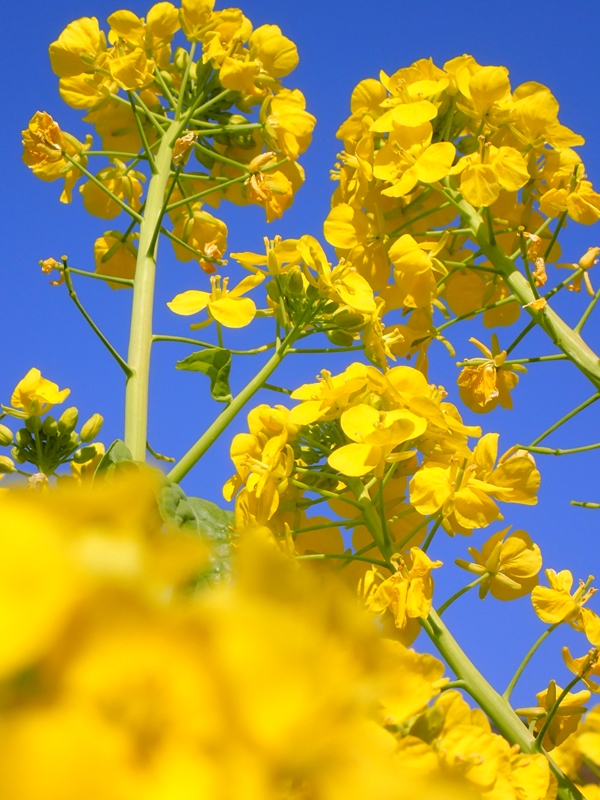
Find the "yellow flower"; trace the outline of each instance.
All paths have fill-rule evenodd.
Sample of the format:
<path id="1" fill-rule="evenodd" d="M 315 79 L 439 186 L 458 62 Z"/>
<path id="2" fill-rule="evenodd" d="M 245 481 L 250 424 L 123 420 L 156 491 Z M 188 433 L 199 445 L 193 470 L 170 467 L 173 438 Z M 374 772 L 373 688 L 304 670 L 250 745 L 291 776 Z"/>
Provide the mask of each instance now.
<path id="1" fill-rule="evenodd" d="M 261 108 L 260 119 L 266 124 L 263 134 L 277 151 L 282 153 L 292 160 L 296 160 L 301 153 L 305 151 L 310 144 L 312 137 L 312 132 L 316 123 L 316 118 L 305 110 L 306 102 L 302 93 L 298 90 L 292 90 L 282 89 L 278 94 L 267 96 Z"/>
<path id="2" fill-rule="evenodd" d="M 468 562 L 462 559 L 456 559 L 455 564 L 477 575 L 485 576 L 479 587 L 479 596 L 483 599 L 490 590 L 493 597 L 502 600 L 515 599 L 531 592 L 538 582 L 537 575 L 542 565 L 542 556 L 539 548 L 524 530 L 514 531 L 508 535 L 509 527 L 496 533 L 483 544 L 480 552 L 472 547 L 467 548 L 474 562 Z"/>
<path id="3" fill-rule="evenodd" d="M 573 577 L 570 571 L 564 570 L 557 573 L 552 569 L 546 569 L 546 575 L 551 587 L 536 586 L 532 593 L 532 601 L 535 612 L 541 620 L 550 624 L 568 623 L 577 630 L 582 630 L 592 645 L 600 646 L 600 617 L 590 609 L 583 607 L 595 593 L 595 589 L 587 589 L 592 579 L 591 575 L 585 585 L 581 580 L 577 589 L 571 594 L 573 583 Z"/>
<path id="4" fill-rule="evenodd" d="M 71 202 L 72 189 L 81 174 L 77 167 L 68 160 L 63 153 L 67 154 L 75 161 L 83 166 L 87 163 L 85 152 L 91 145 L 91 137 L 87 137 L 85 145 L 69 134 L 64 132 L 47 112 L 36 112 L 30 121 L 27 129 L 22 132 L 24 149 L 23 160 L 36 176 L 45 181 L 53 181 L 64 177 L 65 185 L 59 201 L 66 203 Z"/>
<path id="5" fill-rule="evenodd" d="M 41 372 L 36 368 L 32 368 L 17 385 L 11 397 L 11 406 L 16 409 L 21 409 L 26 417 L 39 416 L 50 410 L 54 405 L 62 403 L 70 393 L 70 389 L 59 390 L 58 385 L 42 377 Z"/>
<path id="6" fill-rule="evenodd" d="M 109 55 L 107 65 L 113 78 L 119 86 L 126 91 L 142 88 L 151 84 L 154 79 L 154 62 L 148 58 L 145 51 L 140 47 L 134 47 L 128 50 L 123 46 L 112 50 Z"/>
<path id="7" fill-rule="evenodd" d="M 280 169 L 264 172 L 256 171 L 245 182 L 248 197 L 250 201 L 264 207 L 266 214 L 266 221 L 271 223 L 274 219 L 281 218 L 283 214 L 293 203 L 294 193 L 296 188 L 286 173 Z M 301 170 L 297 176 L 302 183 L 304 174 Z"/>
<path id="8" fill-rule="evenodd" d="M 197 329 L 210 323 L 213 319 L 226 327 L 233 328 L 245 327 L 254 319 L 256 312 L 256 306 L 253 300 L 242 296 L 263 282 L 264 278 L 261 274 L 246 276 L 233 290 L 227 290 L 228 278 L 224 278 L 221 285 L 221 277 L 216 275 L 211 277 L 212 292 L 208 292 L 196 290 L 191 290 L 178 294 L 167 305 L 174 313 L 185 316 L 195 314 L 202 310 L 207 309 L 209 317 L 205 322 L 190 325 L 191 329 Z"/>
<path id="9" fill-rule="evenodd" d="M 143 146 L 135 116 L 130 106 L 120 103 L 108 101 L 90 111 L 84 120 L 93 124 L 102 141 L 102 149 L 124 152 L 137 153 Z M 156 141 L 158 133 L 147 118 L 138 116 L 149 144 L 151 145 Z M 150 100 L 156 101 L 156 96 L 146 90 L 141 93 L 141 97 L 150 108 L 156 104 Z"/>
<path id="10" fill-rule="evenodd" d="M 330 299 L 347 306 L 360 314 L 370 315 L 376 312 L 376 306 L 372 290 L 367 280 L 355 271 L 350 264 L 341 263 L 332 269 L 319 242 L 312 236 L 304 235 L 297 241 L 297 249 L 306 265 L 317 273 L 318 277 L 316 281 L 310 272 L 306 270 L 306 275 L 309 282 L 316 286 L 321 296 Z"/>
<path id="11" fill-rule="evenodd" d="M 142 184 L 146 179 L 143 173 L 127 168 L 125 164 L 117 159 L 114 159 L 114 166 L 104 168 L 96 176 L 99 181 L 116 196 L 120 199 L 126 201 L 131 208 L 137 211 L 141 207 Z M 121 213 L 121 207 L 105 192 L 92 181 L 87 181 L 80 189 L 83 196 L 84 206 L 89 213 L 104 219 L 113 219 Z"/>
<path id="12" fill-rule="evenodd" d="M 581 678 L 583 682 L 590 691 L 596 694 L 600 693 L 600 684 L 590 679 L 593 677 L 600 677 L 599 651 L 598 648 L 593 648 L 585 655 L 579 658 L 572 658 L 569 648 L 565 646 L 562 649 L 563 658 L 568 669 Z"/>
<path id="13" fill-rule="evenodd" d="M 550 751 L 558 745 L 562 744 L 577 728 L 581 718 L 587 709 L 582 705 L 590 699 L 590 692 L 585 689 L 576 693 L 568 693 L 562 701 L 558 711 L 553 717 L 544 737 L 542 745 L 546 751 Z M 537 694 L 538 707 L 518 709 L 517 713 L 529 720 L 537 719 L 534 726 L 535 733 L 540 731 L 548 713 L 562 692 L 562 688 L 552 679 L 547 689 Z"/>
<path id="14" fill-rule="evenodd" d="M 94 245 L 95 272 L 99 274 L 117 278 L 134 279 L 136 270 L 137 249 L 133 241 L 138 238 L 139 234 L 130 234 L 125 240 L 122 234 L 115 231 L 108 231 L 103 236 L 96 239 Z M 129 288 L 123 284 L 107 281 L 108 285 L 113 289 Z"/>
<path id="15" fill-rule="evenodd" d="M 383 195 L 393 197 L 402 197 L 412 192 L 417 183 L 433 184 L 450 174 L 456 151 L 454 145 L 448 142 L 431 143 L 432 129 L 431 123 L 428 122 L 420 126 L 411 128 L 400 128 L 390 134 L 385 145 L 378 151 L 374 161 L 373 176 L 392 184 L 381 191 Z"/>
<path id="16" fill-rule="evenodd" d="M 504 408 L 512 409 L 512 399 L 509 392 L 517 385 L 519 379 L 516 371 L 525 372 L 526 368 L 518 364 L 505 368 L 506 351 L 500 351 L 497 336 L 493 333 L 491 350 L 476 339 L 472 337 L 468 340 L 476 345 L 486 358 L 484 362 L 477 359 L 478 364 L 464 366 L 457 380 L 461 399 L 469 409 L 477 413 L 487 413 L 495 408 L 499 404 Z"/>
<path id="17" fill-rule="evenodd" d="M 196 39 L 200 38 L 201 32 L 210 20 L 215 0 L 182 0 L 180 14 L 181 27 L 188 39 Z"/>
<path id="18" fill-rule="evenodd" d="M 226 246 L 228 229 L 225 223 L 202 209 L 200 203 L 196 202 L 191 207 L 191 215 L 186 206 L 181 207 L 173 212 L 174 219 L 173 234 L 198 252 L 196 256 L 182 245 L 172 240 L 173 249 L 178 260 L 186 262 L 196 258 L 205 272 L 214 272 L 215 269 L 211 262 L 215 259 L 219 259 L 225 250 Z"/>
<path id="19" fill-rule="evenodd" d="M 340 422 L 343 431 L 353 443 L 343 446 L 332 453 L 328 458 L 329 465 L 343 474 L 350 476 L 362 476 L 374 471 L 376 475 L 381 473 L 386 462 L 410 457 L 412 453 L 394 453 L 395 448 L 399 445 L 418 439 L 428 426 L 425 419 L 405 410 L 379 411 L 366 404 L 355 405 L 343 412 Z"/>
<path id="20" fill-rule="evenodd" d="M 465 200 L 477 208 L 491 205 L 497 201 L 501 191 L 516 192 L 528 182 L 530 177 L 525 160 L 519 151 L 512 147 L 504 146 L 497 148 L 489 143 L 482 147 L 482 152 L 463 157 L 451 171 L 451 175 L 461 173 L 460 190 Z"/>
<path id="21" fill-rule="evenodd" d="M 439 244 L 425 243 L 419 243 L 409 234 L 404 234 L 395 241 L 389 251 L 389 257 L 394 267 L 395 284 L 387 288 L 382 294 L 388 310 L 396 308 L 430 308 L 431 304 L 437 293 L 436 284 L 436 273 L 445 274 L 446 270 L 435 257 L 441 248 Z"/>
<path id="22" fill-rule="evenodd" d="M 95 63 L 100 55 L 106 51 L 106 41 L 104 35 L 99 27 L 97 19 L 85 17 L 72 22 L 63 30 L 58 39 L 50 45 L 49 50 L 50 59 L 53 71 L 62 78 L 67 78 L 79 75 L 83 73 L 93 73 Z"/>
<path id="23" fill-rule="evenodd" d="M 374 570 L 366 575 L 364 588 L 367 608 L 376 615 L 382 614 L 389 608 L 393 615 L 396 626 L 401 631 L 411 628 L 414 633 L 415 627 L 410 621 L 428 617 L 432 605 L 433 583 L 431 571 L 442 566 L 442 561 L 433 561 L 417 547 L 412 547 L 409 555 L 401 557 L 396 556 L 399 571 L 377 585 Z"/>

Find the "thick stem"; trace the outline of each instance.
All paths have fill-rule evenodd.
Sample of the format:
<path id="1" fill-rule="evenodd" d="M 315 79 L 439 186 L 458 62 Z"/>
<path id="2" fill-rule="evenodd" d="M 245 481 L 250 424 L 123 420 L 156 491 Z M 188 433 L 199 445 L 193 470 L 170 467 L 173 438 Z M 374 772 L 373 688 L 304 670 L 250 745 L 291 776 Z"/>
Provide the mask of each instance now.
<path id="1" fill-rule="evenodd" d="M 157 241 L 152 245 L 157 228 L 160 224 L 166 187 L 171 167 L 175 135 L 180 125 L 173 121 L 164 134 L 155 159 L 156 173 L 150 179 L 144 214 L 140 227 L 140 236 L 133 295 L 128 363 L 133 373 L 127 382 L 124 439 L 135 460 L 144 461 L 146 453 L 150 356 L 152 341 L 152 325 L 156 263 Z"/>
<path id="2" fill-rule="evenodd" d="M 512 744 L 518 744 L 524 753 L 540 752 L 535 739 L 516 714 L 508 702 L 496 692 L 471 662 L 450 633 L 436 612 L 432 611 L 423 627 L 458 679 L 466 683 L 468 692 L 492 721 L 504 737 Z M 555 763 L 549 758 L 550 767 L 558 781 L 558 799 L 563 800 L 583 800 L 583 796 Z"/>

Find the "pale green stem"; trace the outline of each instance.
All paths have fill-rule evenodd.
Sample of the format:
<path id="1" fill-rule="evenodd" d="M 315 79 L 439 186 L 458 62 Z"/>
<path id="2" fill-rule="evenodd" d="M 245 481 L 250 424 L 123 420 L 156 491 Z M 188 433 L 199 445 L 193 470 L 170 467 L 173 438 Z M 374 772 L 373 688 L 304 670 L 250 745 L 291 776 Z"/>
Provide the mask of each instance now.
<path id="1" fill-rule="evenodd" d="M 210 349 L 215 348 L 215 344 L 191 338 L 166 335 L 158 335 L 156 334 L 152 336 L 153 342 L 172 342 L 187 343 Z M 237 350 L 228 348 L 230 353 L 234 355 L 254 355 L 272 349 L 276 344 L 274 341 L 254 349 L 246 350 Z M 291 347 L 288 352 L 294 352 Z"/>
<path id="2" fill-rule="evenodd" d="M 518 359 L 510 359 L 503 362 L 502 367 L 505 367 L 522 364 L 541 363 L 556 361 L 568 360 L 568 357 L 564 354 L 556 354 L 552 355 L 534 357 L 530 357 Z M 484 364 L 489 362 L 489 359 L 479 358 L 474 358 L 456 363 L 456 366 L 474 366 Z"/>
<path id="3" fill-rule="evenodd" d="M 391 563 L 382 560 L 369 558 L 362 556 L 347 554 L 308 554 L 306 555 L 295 556 L 297 560 L 315 560 L 338 559 L 342 559 L 350 561 L 357 561 L 369 563 L 373 565 L 380 566 L 392 572 L 396 571 Z"/>
<path id="4" fill-rule="evenodd" d="M 311 486 L 295 479 L 290 479 L 290 484 L 305 491 L 313 492 L 320 495 L 322 499 L 329 499 L 344 502 L 356 508 L 361 508 L 359 503 L 343 495 L 327 491 L 317 487 Z"/>
<path id="5" fill-rule="evenodd" d="M 576 501 L 572 500 L 569 505 L 590 509 L 596 509 L 594 510 L 600 509 L 600 503 L 597 503 L 589 501 Z"/>
<path id="6" fill-rule="evenodd" d="M 483 307 L 456 317 L 451 319 L 436 328 L 438 332 L 456 323 L 476 316 L 489 310 L 500 307 L 509 303 L 515 302 L 518 299 L 512 295 Z"/>
<path id="7" fill-rule="evenodd" d="M 560 623 L 556 623 L 549 626 L 540 636 L 532 646 L 523 659 L 513 676 L 502 696 L 508 701 L 521 675 L 535 653 L 548 636 L 557 628 Z"/>
<path id="8" fill-rule="evenodd" d="M 178 96 L 176 109 L 175 112 L 175 119 L 179 121 L 181 114 L 183 101 L 186 89 L 190 71 L 196 47 L 196 42 L 193 40 L 190 50 L 184 72 Z"/>
<path id="9" fill-rule="evenodd" d="M 167 476 L 170 480 L 176 483 L 181 481 L 212 445 L 242 408 L 262 386 L 279 365 L 287 353 L 300 331 L 300 327 L 296 326 L 288 335 L 270 359 L 250 382 L 233 399 L 227 407 L 172 469 Z"/>
<path id="10" fill-rule="evenodd" d="M 394 552 L 394 544 L 388 534 L 387 529 L 383 525 L 372 499 L 369 494 L 367 489 L 359 478 L 346 478 L 345 481 L 353 493 L 362 512 L 365 523 L 369 530 L 380 551 L 386 559 L 390 558 Z"/>
<path id="11" fill-rule="evenodd" d="M 478 577 L 478 578 L 462 588 L 444 602 L 437 610 L 437 613 L 440 617 L 448 607 L 463 595 L 482 582 L 486 577 L 487 579 L 489 573 L 486 572 Z"/>
<path id="12" fill-rule="evenodd" d="M 432 641 L 458 679 L 464 681 L 467 686 L 466 690 L 488 716 L 503 736 L 512 744 L 518 744 L 522 752 L 527 753 L 539 752 L 536 740 L 519 718 L 506 700 L 499 695 L 472 663 L 450 633 L 436 612 L 432 611 L 423 626 Z M 551 769 L 558 781 L 558 799 L 563 800 L 585 800 L 576 786 L 567 778 L 559 767 L 548 757 Z"/>
<path id="13" fill-rule="evenodd" d="M 101 280 L 105 282 L 109 281 L 120 285 L 132 287 L 135 281 L 123 278 L 118 278 L 110 276 L 78 269 L 68 266 L 68 272 L 94 279 Z M 65 269 L 60 266 L 54 266 L 53 268 L 60 272 L 61 272 Z"/>
<path id="14" fill-rule="evenodd" d="M 574 329 L 575 332 L 580 333 L 583 327 L 589 318 L 600 298 L 600 288 L 595 294 L 582 316 L 577 324 Z"/>
<path id="15" fill-rule="evenodd" d="M 600 443 L 595 443 L 589 445 L 565 449 L 561 449 L 545 447 L 530 446 L 518 445 L 517 447 L 536 454 L 552 455 L 557 456 L 572 454 L 589 451 L 600 448 Z"/>
<path id="16" fill-rule="evenodd" d="M 155 159 L 157 172 L 151 177 L 146 200 L 145 211 L 141 224 L 133 294 L 128 363 L 133 373 L 127 382 L 125 409 L 125 442 L 135 460 L 144 462 L 146 454 L 150 358 L 152 339 L 152 328 L 157 242 L 150 248 L 156 230 L 160 225 L 165 192 L 171 167 L 174 136 L 179 126 L 177 122 L 172 122 L 164 134 Z"/>
<path id="17" fill-rule="evenodd" d="M 153 153 L 152 152 L 144 129 L 142 120 L 136 111 L 133 93 L 130 91 L 127 92 L 133 112 L 134 118 L 146 157 L 149 162 L 149 164 L 152 174 L 156 174 L 156 166 Z"/>
<path id="18" fill-rule="evenodd" d="M 70 270 L 65 261 L 63 261 L 63 267 L 62 271 L 65 278 L 65 283 L 70 297 L 73 301 L 94 332 L 123 370 L 129 379 L 132 374 L 132 370 L 128 364 L 115 349 L 93 321 L 79 300 L 75 291 L 69 274 Z"/>
<path id="19" fill-rule="evenodd" d="M 545 438 L 590 405 L 599 399 L 600 399 L 600 393 L 596 393 L 589 398 L 577 407 L 563 417 L 531 442 L 531 446 L 536 446 Z"/>
<path id="20" fill-rule="evenodd" d="M 141 224 L 142 216 L 139 214 L 111 191 L 94 175 L 90 172 L 82 165 L 65 152 L 63 150 L 62 154 L 65 158 L 82 172 L 86 177 L 106 194 L 118 205 L 130 215 L 135 220 Z"/>
<path id="21" fill-rule="evenodd" d="M 502 270 L 504 279 L 514 296 L 549 336 L 559 349 L 566 354 L 569 358 L 592 383 L 595 387 L 600 388 L 600 359 L 583 340 L 579 334 L 572 330 L 548 304 L 544 309 L 537 311 L 529 305 L 536 299 L 527 280 L 514 263 L 498 245 L 490 243 L 487 227 L 476 210 L 462 198 L 459 192 L 448 188 L 443 192 L 460 213 L 463 220 L 467 222 L 477 243 L 490 262 L 496 267 Z"/>

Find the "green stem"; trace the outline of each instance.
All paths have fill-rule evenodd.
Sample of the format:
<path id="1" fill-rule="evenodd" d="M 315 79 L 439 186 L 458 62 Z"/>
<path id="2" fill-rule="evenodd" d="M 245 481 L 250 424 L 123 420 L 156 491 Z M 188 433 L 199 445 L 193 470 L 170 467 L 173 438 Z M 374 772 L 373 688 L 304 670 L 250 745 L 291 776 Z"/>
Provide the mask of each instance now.
<path id="1" fill-rule="evenodd" d="M 166 335 L 159 335 L 155 334 L 152 338 L 153 342 L 158 342 L 162 341 L 167 342 L 176 342 L 192 344 L 210 349 L 216 347 L 215 343 L 210 343 L 191 338 Z M 254 349 L 246 350 L 239 350 L 229 349 L 229 352 L 235 355 L 254 355 L 275 347 L 275 342 L 271 342 Z M 293 352 L 292 347 L 287 352 Z"/>
<path id="2" fill-rule="evenodd" d="M 138 159 L 146 159 L 146 154 L 135 154 L 130 152 L 101 150 L 86 150 L 85 153 L 86 156 L 104 156 L 111 158 L 130 159 L 134 157 Z"/>
<path id="3" fill-rule="evenodd" d="M 268 383 L 264 383 L 262 388 L 265 389 L 290 396 L 294 392 L 292 390 L 272 384 Z"/>
<path id="4" fill-rule="evenodd" d="M 449 598 L 437 609 L 437 613 L 440 617 L 447 608 L 459 598 L 473 588 L 481 583 L 484 579 L 488 577 L 488 573 L 484 573 L 475 580 L 462 588 Z"/>
<path id="5" fill-rule="evenodd" d="M 499 695 L 472 663 L 450 633 L 436 612 L 432 611 L 423 626 L 432 641 L 458 679 L 466 683 L 468 692 L 492 721 L 502 735 L 512 744 L 518 744 L 523 753 L 538 753 L 537 741 L 518 717 L 508 702 Z M 563 800 L 584 800 L 577 787 L 567 778 L 559 767 L 549 758 L 550 767 L 558 781 L 558 799 Z"/>
<path id="6" fill-rule="evenodd" d="M 518 359 L 510 359 L 503 362 L 502 367 L 506 367 L 514 365 L 525 364 L 550 362 L 557 361 L 568 360 L 567 355 L 560 353 L 562 354 L 557 354 L 535 357 L 529 357 Z M 488 363 L 489 359 L 479 358 L 475 358 L 455 363 L 457 366 L 474 366 Z"/>
<path id="7" fill-rule="evenodd" d="M 152 324 L 156 267 L 157 242 L 150 248 L 154 232 L 159 225 L 167 183 L 171 166 L 175 132 L 179 124 L 173 121 L 163 136 L 155 161 L 157 172 L 151 177 L 146 200 L 145 211 L 141 224 L 133 294 L 128 361 L 132 373 L 127 382 L 125 405 L 125 442 L 135 461 L 145 461 L 148 423 L 148 400 L 150 356 L 152 341 Z"/>
<path id="8" fill-rule="evenodd" d="M 505 700 L 509 701 L 512 693 L 521 675 L 531 659 L 541 645 L 550 634 L 557 628 L 560 623 L 556 623 L 549 626 L 540 636 L 532 646 L 525 656 L 515 672 L 502 696 Z"/>
<path id="9" fill-rule="evenodd" d="M 390 562 L 352 554 L 308 554 L 294 557 L 298 560 L 314 560 L 337 559 L 342 559 L 350 561 L 360 561 L 383 567 L 393 573 L 395 570 L 393 566 Z"/>
<path id="10" fill-rule="evenodd" d="M 584 312 L 582 316 L 577 324 L 574 329 L 575 333 L 580 333 L 583 327 L 600 299 L 600 288 L 595 294 L 593 298 Z"/>
<path id="11" fill-rule="evenodd" d="M 561 229 L 566 219 L 567 215 L 567 211 L 564 211 L 559 218 L 556 226 L 549 243 L 544 254 L 544 261 L 547 261 Z"/>
<path id="12" fill-rule="evenodd" d="M 143 217 L 133 209 L 106 187 L 97 177 L 87 170 L 84 166 L 79 163 L 63 150 L 62 154 L 66 159 L 78 169 L 93 183 L 112 199 L 117 204 L 139 223 L 142 222 Z"/>
<path id="13" fill-rule="evenodd" d="M 506 354 L 509 355 L 516 347 L 536 325 L 535 320 L 531 320 L 525 327 L 517 336 L 513 341 L 506 349 Z"/>
<path id="14" fill-rule="evenodd" d="M 143 127 L 143 123 L 139 115 L 136 111 L 134 97 L 132 91 L 127 92 L 129 98 L 135 121 L 145 154 L 145 156 L 149 162 L 150 168 L 153 175 L 156 174 L 156 166 L 153 153 L 151 151 L 147 137 Z"/>
<path id="15" fill-rule="evenodd" d="M 262 386 L 279 365 L 285 356 L 301 330 L 300 326 L 296 326 L 286 337 L 281 345 L 258 373 L 233 399 L 227 407 L 172 469 L 168 475 L 168 479 L 178 484 L 212 445 L 241 409 Z"/>
<path id="16" fill-rule="evenodd" d="M 438 332 L 456 323 L 473 317 L 492 309 L 497 308 L 517 300 L 515 296 L 511 295 L 507 297 L 488 305 L 482 307 L 478 309 L 456 317 L 444 323 L 437 328 Z"/>
<path id="17" fill-rule="evenodd" d="M 134 286 L 134 281 L 129 279 L 114 277 L 82 270 L 71 267 L 67 267 L 68 271 L 71 273 L 106 282 L 108 281 L 130 287 Z M 65 271 L 63 266 L 54 266 L 53 268 L 61 272 Z"/>
<path id="18" fill-rule="evenodd" d="M 311 486 L 295 479 L 290 479 L 290 484 L 305 491 L 313 492 L 319 494 L 324 499 L 331 499 L 344 502 L 356 508 L 361 508 L 360 504 L 356 501 L 349 498 L 347 496 L 321 489 L 317 487 Z"/>
<path id="19" fill-rule="evenodd" d="M 395 551 L 395 547 L 390 537 L 386 527 L 383 525 L 374 503 L 367 489 L 359 478 L 346 478 L 346 483 L 353 493 L 362 512 L 365 523 L 384 558 L 389 559 Z"/>
<path id="20" fill-rule="evenodd" d="M 175 119 L 179 121 L 181 114 L 183 101 L 186 89 L 190 71 L 196 47 L 196 43 L 194 40 L 191 45 L 181 84 L 179 91 L 175 113 Z"/>
<path id="21" fill-rule="evenodd" d="M 570 505 L 578 507 L 586 508 L 591 509 L 600 509 L 600 503 L 598 503 L 587 501 L 575 501 L 570 501 Z"/>
<path id="22" fill-rule="evenodd" d="M 565 449 L 561 449 L 545 447 L 528 446 L 518 445 L 517 447 L 533 453 L 558 456 L 572 454 L 589 451 L 600 448 L 600 442 L 588 445 L 579 447 Z"/>
<path id="23" fill-rule="evenodd" d="M 536 446 L 545 438 L 587 407 L 599 399 L 600 399 L 600 392 L 593 395 L 577 407 L 564 416 L 558 421 L 545 431 L 532 442 L 530 446 Z"/>
<path id="24" fill-rule="evenodd" d="M 443 517 L 440 515 L 433 525 L 431 530 L 428 534 L 425 541 L 422 546 L 421 550 L 426 553 L 433 540 L 434 537 L 442 522 Z"/>
<path id="25" fill-rule="evenodd" d="M 132 374 L 132 370 L 130 366 L 115 349 L 93 321 L 79 300 L 73 286 L 70 274 L 70 269 L 67 264 L 64 259 L 62 272 L 65 278 L 65 282 L 69 295 L 94 332 L 115 359 L 126 375 L 129 380 Z"/>

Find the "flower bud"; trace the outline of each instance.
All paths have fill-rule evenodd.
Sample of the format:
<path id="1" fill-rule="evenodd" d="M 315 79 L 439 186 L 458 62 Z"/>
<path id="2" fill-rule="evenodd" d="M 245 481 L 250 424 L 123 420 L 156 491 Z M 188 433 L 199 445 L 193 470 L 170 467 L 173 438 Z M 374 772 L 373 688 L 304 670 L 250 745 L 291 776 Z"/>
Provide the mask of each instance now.
<path id="1" fill-rule="evenodd" d="M 268 297 L 274 302 L 278 303 L 281 297 L 278 285 L 275 281 L 268 281 L 265 286 L 267 293 Z"/>
<path id="2" fill-rule="evenodd" d="M 82 448 L 74 454 L 73 461 L 77 464 L 82 464 L 92 460 L 97 454 L 97 448 L 93 445 L 89 445 Z"/>
<path id="3" fill-rule="evenodd" d="M 12 457 L 17 463 L 22 464 L 26 463 L 27 459 L 27 455 L 23 450 L 16 446 L 11 449 L 11 453 Z"/>
<path id="4" fill-rule="evenodd" d="M 64 434 L 70 434 L 76 427 L 78 420 L 78 409 L 75 407 L 70 407 L 63 412 L 60 417 L 57 424 L 59 433 Z"/>
<path id="5" fill-rule="evenodd" d="M 103 417 L 100 414 L 96 413 L 81 427 L 80 434 L 81 440 L 85 442 L 91 441 L 97 436 L 100 431 L 104 421 Z"/>
<path id="6" fill-rule="evenodd" d="M 186 66 L 189 59 L 188 52 L 182 47 L 178 47 L 175 52 L 173 60 L 174 64 L 179 71 L 182 72 L 184 71 Z"/>
<path id="7" fill-rule="evenodd" d="M 24 448 L 28 446 L 33 443 L 33 438 L 30 432 L 26 428 L 22 428 L 17 431 L 15 436 L 16 442 L 19 447 Z"/>
<path id="8" fill-rule="evenodd" d="M 42 423 L 39 416 L 33 415 L 25 420 L 25 425 L 28 431 L 33 434 L 39 433 L 42 427 Z"/>
<path id="9" fill-rule="evenodd" d="M 13 442 L 13 435 L 11 430 L 7 426 L 0 424 L 0 446 L 10 446 Z"/>
<path id="10" fill-rule="evenodd" d="M 326 333 L 329 340 L 335 345 L 343 347 L 348 347 L 353 345 L 354 341 L 354 336 L 351 332 L 342 330 L 333 330 Z"/>
<path id="11" fill-rule="evenodd" d="M 342 308 L 335 312 L 332 317 L 332 323 L 339 328 L 357 330 L 364 326 L 366 321 L 363 315 L 349 309 Z"/>
<path id="12" fill-rule="evenodd" d="M 0 474 L 9 474 L 15 472 L 15 466 L 13 461 L 8 457 L 0 454 Z"/>
<path id="13" fill-rule="evenodd" d="M 44 420 L 42 426 L 42 430 L 46 437 L 51 437 L 56 436 L 58 432 L 58 428 L 56 420 L 52 416 L 48 415 Z"/>
<path id="14" fill-rule="evenodd" d="M 288 290 L 290 294 L 295 296 L 302 295 L 304 291 L 304 283 L 301 269 L 297 265 L 292 267 L 291 267 L 288 273 Z"/>

